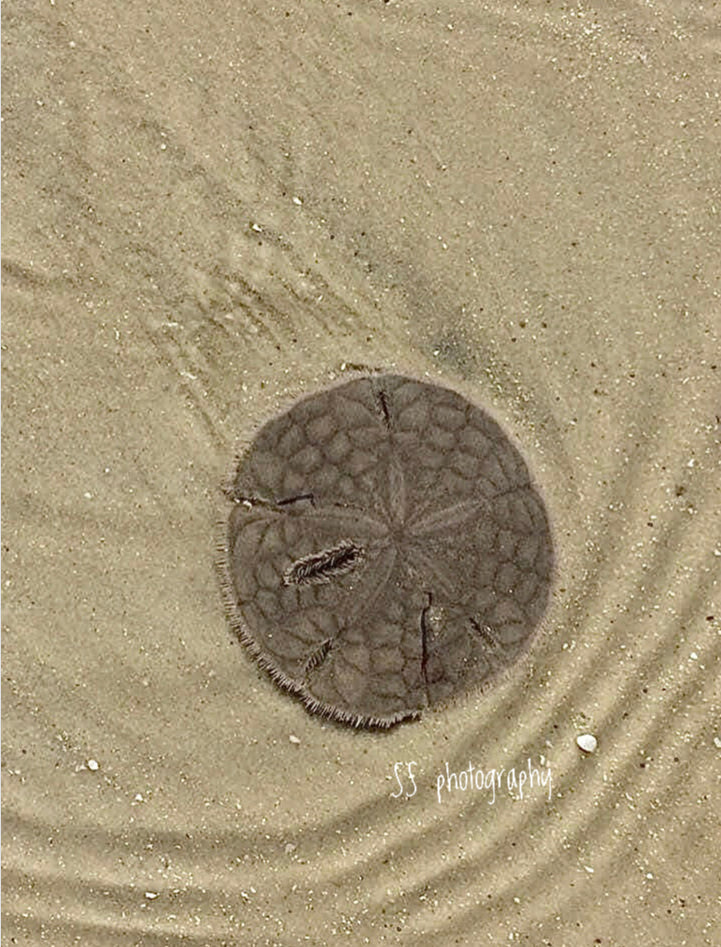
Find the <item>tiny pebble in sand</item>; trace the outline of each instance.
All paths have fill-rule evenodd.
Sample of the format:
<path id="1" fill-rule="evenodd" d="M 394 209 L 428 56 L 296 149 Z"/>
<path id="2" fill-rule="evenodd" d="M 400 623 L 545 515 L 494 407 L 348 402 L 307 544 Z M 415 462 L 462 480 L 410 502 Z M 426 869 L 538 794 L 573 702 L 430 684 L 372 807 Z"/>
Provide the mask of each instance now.
<path id="1" fill-rule="evenodd" d="M 576 742 L 580 749 L 587 753 L 593 753 L 597 748 L 597 738 L 591 734 L 583 734 L 578 736 Z"/>

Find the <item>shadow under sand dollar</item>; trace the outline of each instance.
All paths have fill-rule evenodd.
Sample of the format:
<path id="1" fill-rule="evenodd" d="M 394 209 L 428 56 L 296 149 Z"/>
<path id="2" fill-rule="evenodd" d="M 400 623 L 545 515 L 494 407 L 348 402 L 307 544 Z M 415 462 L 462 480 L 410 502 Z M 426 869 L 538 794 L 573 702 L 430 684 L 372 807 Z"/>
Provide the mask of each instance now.
<path id="1" fill-rule="evenodd" d="M 222 567 L 229 616 L 240 637 L 279 683 L 299 694 L 311 709 L 354 725 L 385 726 L 419 716 L 423 709 L 481 685 L 515 661 L 527 646 L 546 608 L 553 569 L 552 539 L 544 505 L 515 446 L 489 415 L 450 389 L 395 375 L 360 378 L 305 398 L 264 426 L 240 461 L 229 492 L 232 501 Z"/>

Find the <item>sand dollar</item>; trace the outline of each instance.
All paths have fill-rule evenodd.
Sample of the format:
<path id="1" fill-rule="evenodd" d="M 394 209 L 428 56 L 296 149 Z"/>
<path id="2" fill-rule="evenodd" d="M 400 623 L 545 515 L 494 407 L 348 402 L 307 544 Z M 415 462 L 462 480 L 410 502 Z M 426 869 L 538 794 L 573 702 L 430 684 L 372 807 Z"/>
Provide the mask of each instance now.
<path id="1" fill-rule="evenodd" d="M 487 412 L 447 388 L 391 374 L 360 378 L 306 397 L 264 426 L 239 462 L 232 485 L 223 565 L 229 613 L 235 630 L 277 682 L 299 695 L 310 708 L 351 724 L 386 726 L 421 713 L 424 708 L 480 685 L 516 660 L 527 646 L 547 604 L 553 567 L 552 539 L 545 507 L 519 451 Z"/>

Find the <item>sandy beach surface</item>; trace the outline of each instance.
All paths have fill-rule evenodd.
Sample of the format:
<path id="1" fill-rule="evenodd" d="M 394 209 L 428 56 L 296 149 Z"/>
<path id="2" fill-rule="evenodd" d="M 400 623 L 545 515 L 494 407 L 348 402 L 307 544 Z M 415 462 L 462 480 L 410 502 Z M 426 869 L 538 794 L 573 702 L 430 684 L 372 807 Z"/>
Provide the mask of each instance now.
<path id="1" fill-rule="evenodd" d="M 721 524 L 721 224 L 719 10 L 709 3 L 415 2 L 159 3 L 9 2 L 3 4 L 3 943 L 9 945 L 402 945 L 719 945 Z M 360 365 L 447 385 L 491 413 L 520 447 L 547 505 L 558 559 L 550 605 L 529 656 L 494 686 L 385 732 L 355 730 L 314 717 L 261 671 L 229 629 L 215 569 L 217 522 L 229 513 L 221 488 L 233 462 L 263 423 L 304 395 L 358 374 Z M 583 734 L 597 738 L 592 753 L 576 744 Z M 531 768 L 551 781 L 519 781 Z"/>

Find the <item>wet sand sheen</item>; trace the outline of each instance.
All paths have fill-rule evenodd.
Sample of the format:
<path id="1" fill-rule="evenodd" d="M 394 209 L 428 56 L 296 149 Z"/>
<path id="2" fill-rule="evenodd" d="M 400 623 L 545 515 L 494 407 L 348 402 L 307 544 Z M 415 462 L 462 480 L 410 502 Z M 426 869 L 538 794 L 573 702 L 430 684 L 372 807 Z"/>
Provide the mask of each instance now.
<path id="1" fill-rule="evenodd" d="M 504 8 L 417 7 L 234 9 L 215 19 L 183 6 L 105 8 L 81 2 L 71 10 L 5 7 L 3 748 L 4 864 L 3 939 L 10 942 L 103 945 L 367 943 L 611 945 L 713 942 L 719 648 L 718 305 L 713 282 L 719 246 L 707 198 L 720 185 L 708 102 L 716 80 L 703 12 L 681 7 L 573 16 L 560 5 L 522 11 L 511 23 Z M 234 450 L 243 453 L 266 422 L 306 394 L 350 381 L 374 368 L 448 388 L 491 413 L 519 446 L 553 516 L 557 580 L 533 649 L 494 686 L 387 732 L 356 731 L 315 717 L 273 685 L 229 636 L 214 570 L 214 521 L 228 512 L 219 488 Z M 554 785 L 510 788 L 437 790 L 439 774 L 528 770 L 529 759 Z M 576 745 L 581 733 L 597 737 L 594 753 Z"/>

